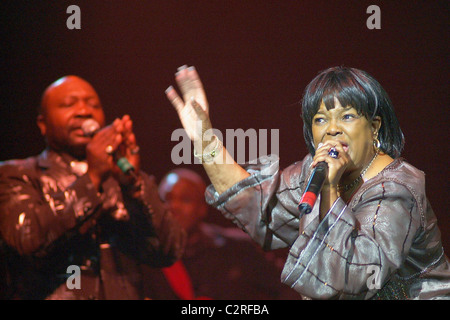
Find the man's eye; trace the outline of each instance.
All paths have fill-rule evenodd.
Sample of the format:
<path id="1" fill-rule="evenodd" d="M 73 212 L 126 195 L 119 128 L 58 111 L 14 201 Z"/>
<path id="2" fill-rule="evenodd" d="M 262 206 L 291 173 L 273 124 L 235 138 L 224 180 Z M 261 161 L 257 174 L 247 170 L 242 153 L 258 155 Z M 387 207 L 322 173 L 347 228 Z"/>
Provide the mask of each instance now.
<path id="1" fill-rule="evenodd" d="M 69 107 L 73 106 L 75 102 L 71 101 L 73 102 L 64 102 L 60 105 L 63 107 Z"/>
<path id="2" fill-rule="evenodd" d="M 100 103 L 96 100 L 89 100 L 86 102 L 89 107 L 96 109 L 101 108 L 101 107 Z"/>
<path id="3" fill-rule="evenodd" d="M 64 100 L 61 104 L 62 107 L 69 107 L 73 106 L 76 102 L 76 100 L 72 99 L 67 99 L 69 100 Z"/>

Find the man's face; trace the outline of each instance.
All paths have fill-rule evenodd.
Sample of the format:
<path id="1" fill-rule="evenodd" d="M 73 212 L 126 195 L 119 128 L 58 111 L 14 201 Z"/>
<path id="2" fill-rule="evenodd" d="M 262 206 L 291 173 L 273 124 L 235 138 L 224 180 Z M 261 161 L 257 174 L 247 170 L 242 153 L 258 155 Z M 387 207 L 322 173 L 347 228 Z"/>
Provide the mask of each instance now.
<path id="1" fill-rule="evenodd" d="M 195 228 L 206 216 L 208 210 L 203 193 L 196 184 L 188 180 L 181 178 L 179 178 L 174 184 L 166 181 L 160 185 L 160 192 L 167 207 L 183 228 L 189 232 Z"/>
<path id="2" fill-rule="evenodd" d="M 60 79 L 53 84 L 45 91 L 43 99 L 42 114 L 38 116 L 38 125 L 42 133 L 46 138 L 49 145 L 52 149 L 59 151 L 65 151 L 75 156 L 84 156 L 86 144 L 92 139 L 84 136 L 81 126 L 85 120 L 90 118 L 96 120 L 103 128 L 105 119 L 104 113 L 98 95 L 89 83 L 75 76 L 71 76 Z"/>

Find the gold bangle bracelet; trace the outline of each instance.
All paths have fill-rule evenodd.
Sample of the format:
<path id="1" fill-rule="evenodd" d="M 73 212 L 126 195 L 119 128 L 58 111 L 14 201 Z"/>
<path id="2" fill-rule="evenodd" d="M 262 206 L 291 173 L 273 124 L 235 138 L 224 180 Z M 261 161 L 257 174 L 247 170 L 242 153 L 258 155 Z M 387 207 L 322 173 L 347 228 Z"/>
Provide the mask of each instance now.
<path id="1" fill-rule="evenodd" d="M 215 140 L 216 138 L 216 143 L 213 149 L 209 152 L 201 154 L 197 154 L 197 153 L 194 148 L 194 156 L 199 159 L 202 163 L 208 163 L 213 161 L 214 159 L 219 153 L 222 148 L 223 145 L 219 138 L 215 135 L 214 136 Z"/>

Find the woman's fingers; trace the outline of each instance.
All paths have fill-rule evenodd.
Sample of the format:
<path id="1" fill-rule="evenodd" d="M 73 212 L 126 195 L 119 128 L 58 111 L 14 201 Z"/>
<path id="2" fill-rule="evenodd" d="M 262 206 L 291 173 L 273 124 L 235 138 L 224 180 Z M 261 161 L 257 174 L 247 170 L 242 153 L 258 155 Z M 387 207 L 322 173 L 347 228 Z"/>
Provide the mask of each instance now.
<path id="1" fill-rule="evenodd" d="M 184 102 L 173 87 L 174 86 L 171 86 L 167 88 L 165 92 L 168 99 L 179 114 L 181 113 L 184 107 Z"/>
<path id="2" fill-rule="evenodd" d="M 185 66 L 181 66 L 178 70 L 175 75 L 175 79 L 178 87 L 179 87 L 183 99 L 180 98 L 182 105 L 187 106 L 190 102 L 193 97 L 207 113 L 208 106 L 203 86 L 197 71 L 193 66 L 189 67 Z M 173 95 L 170 100 L 176 99 L 176 95 Z"/>
<path id="3" fill-rule="evenodd" d="M 190 102 L 197 116 L 200 120 L 207 120 L 208 116 L 206 112 L 205 113 L 205 108 L 197 102 L 197 100 L 193 97 L 191 97 Z"/>
<path id="4" fill-rule="evenodd" d="M 334 141 L 329 141 L 319 145 L 316 151 L 312 165 L 314 167 L 320 162 L 324 161 L 328 164 L 329 170 L 327 179 L 325 183 L 332 185 L 337 185 L 345 168 L 348 164 L 349 160 L 349 157 L 341 143 Z M 330 152 L 333 148 L 334 153 L 330 154 Z M 337 151 L 337 156 L 333 157 L 336 153 Z"/>
<path id="5" fill-rule="evenodd" d="M 166 96 L 177 112 L 183 126 L 192 140 L 196 140 L 200 139 L 205 131 L 211 128 L 211 125 L 208 113 L 208 104 L 201 80 L 195 67 L 189 67 L 186 65 L 179 67 L 175 75 L 175 79 L 180 92 L 180 96 L 173 86 L 168 87 L 165 92 Z"/>
<path id="6" fill-rule="evenodd" d="M 318 147 L 317 147 L 314 159 L 312 166 L 315 167 L 318 162 L 324 161 L 328 163 L 334 160 L 339 160 L 341 162 L 348 157 L 343 147 L 339 142 L 330 141 L 325 143 L 319 143 Z M 334 148 L 332 154 L 329 153 Z"/>

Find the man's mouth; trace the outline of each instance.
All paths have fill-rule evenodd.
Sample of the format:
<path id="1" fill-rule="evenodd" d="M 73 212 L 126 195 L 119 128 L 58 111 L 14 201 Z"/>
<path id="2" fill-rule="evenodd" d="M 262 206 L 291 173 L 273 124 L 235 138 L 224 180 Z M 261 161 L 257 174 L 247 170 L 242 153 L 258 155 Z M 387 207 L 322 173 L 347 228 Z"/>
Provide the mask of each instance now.
<path id="1" fill-rule="evenodd" d="M 90 141 L 91 137 L 87 136 L 84 132 L 80 127 L 74 127 L 70 129 L 70 135 L 71 135 L 73 139 L 79 140 L 81 142 L 85 143 L 89 141 Z"/>
<path id="2" fill-rule="evenodd" d="M 84 136 L 84 131 L 80 128 L 82 127 L 74 127 L 69 130 L 74 134 L 78 136 Z"/>

